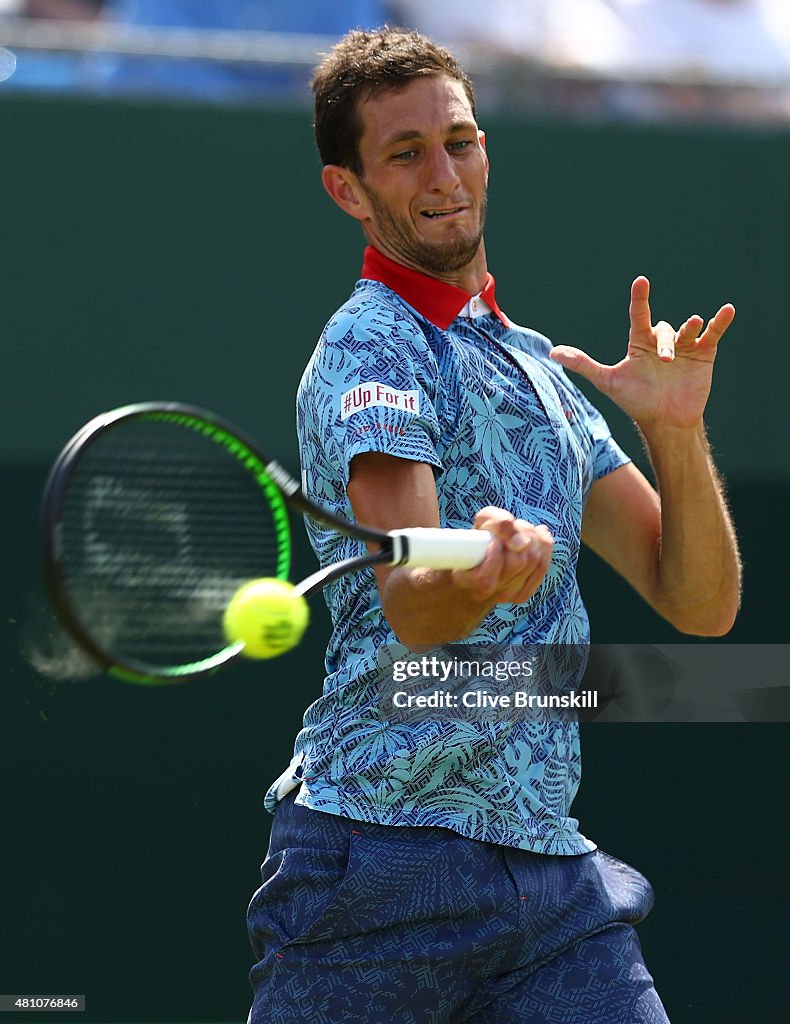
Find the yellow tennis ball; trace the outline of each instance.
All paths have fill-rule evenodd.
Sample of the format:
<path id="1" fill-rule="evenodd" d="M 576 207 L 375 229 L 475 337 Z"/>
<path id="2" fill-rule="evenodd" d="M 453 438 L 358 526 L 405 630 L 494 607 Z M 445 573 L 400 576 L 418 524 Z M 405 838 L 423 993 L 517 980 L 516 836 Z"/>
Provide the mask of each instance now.
<path id="1" fill-rule="evenodd" d="M 271 658 L 284 653 L 298 644 L 307 626 L 309 619 L 309 607 L 304 597 L 297 593 L 293 585 L 285 580 L 261 578 L 246 583 L 236 592 L 226 609 L 223 618 L 223 629 L 229 643 L 244 642 L 243 655 L 255 659 Z"/>

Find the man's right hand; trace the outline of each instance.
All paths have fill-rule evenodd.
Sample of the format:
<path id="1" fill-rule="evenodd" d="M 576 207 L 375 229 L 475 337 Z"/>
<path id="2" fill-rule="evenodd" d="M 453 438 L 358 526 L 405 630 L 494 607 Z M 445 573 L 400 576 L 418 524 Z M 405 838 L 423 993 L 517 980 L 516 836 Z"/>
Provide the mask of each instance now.
<path id="1" fill-rule="evenodd" d="M 538 590 L 549 568 L 553 547 L 553 538 L 546 525 L 536 525 L 515 517 L 505 510 L 489 505 L 477 513 L 473 524 L 476 529 L 487 530 L 494 538 L 487 551 L 484 561 L 473 569 L 452 571 L 454 582 L 459 589 L 468 591 L 476 601 L 495 603 L 525 603 Z"/>
<path id="2" fill-rule="evenodd" d="M 415 649 L 461 640 L 472 633 L 496 604 L 525 602 L 536 592 L 548 572 L 554 540 L 546 527 L 517 520 L 509 511 L 488 506 L 477 513 L 473 525 L 494 535 L 481 565 L 469 570 L 451 570 L 382 566 L 375 568 L 383 612 L 400 641 Z M 355 520 L 385 530 L 413 527 L 436 527 L 440 526 L 438 502 L 432 466 L 376 452 L 364 452 L 352 460 L 348 492 Z"/>

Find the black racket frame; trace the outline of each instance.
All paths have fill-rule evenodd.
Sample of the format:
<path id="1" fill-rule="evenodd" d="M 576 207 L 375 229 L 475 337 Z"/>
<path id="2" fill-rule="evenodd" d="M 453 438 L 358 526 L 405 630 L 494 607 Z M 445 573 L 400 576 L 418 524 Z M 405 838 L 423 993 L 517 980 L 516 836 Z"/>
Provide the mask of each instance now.
<path id="1" fill-rule="evenodd" d="M 241 654 L 243 644 L 230 645 L 213 657 L 185 666 L 157 666 L 118 655 L 107 649 L 91 634 L 89 626 L 80 619 L 69 597 L 63 566 L 60 523 L 70 481 L 82 458 L 96 442 L 108 432 L 117 430 L 130 421 L 140 419 L 167 421 L 202 432 L 240 458 L 231 445 L 239 445 L 249 468 L 255 474 L 263 490 L 272 487 L 284 502 L 281 528 L 290 531 L 284 505 L 297 514 L 305 515 L 349 537 L 377 546 L 378 550 L 325 567 L 312 575 L 298 588 L 305 598 L 343 575 L 370 565 L 395 563 L 392 536 L 384 531 L 360 525 L 337 516 L 309 499 L 293 476 L 278 462 L 269 458 L 249 435 L 227 419 L 201 407 L 185 403 L 149 401 L 127 405 L 98 415 L 85 424 L 65 445 L 53 465 L 44 488 L 41 516 L 41 543 L 43 576 L 50 600 L 57 617 L 76 642 L 102 671 L 126 680 L 141 683 L 179 682 L 215 671 L 233 661 Z"/>

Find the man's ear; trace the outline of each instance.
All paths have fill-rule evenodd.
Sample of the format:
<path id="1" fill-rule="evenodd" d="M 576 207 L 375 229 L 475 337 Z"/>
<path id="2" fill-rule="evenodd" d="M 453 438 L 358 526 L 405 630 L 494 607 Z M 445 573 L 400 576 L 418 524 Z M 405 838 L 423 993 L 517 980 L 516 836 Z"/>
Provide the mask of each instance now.
<path id="1" fill-rule="evenodd" d="M 482 130 L 478 129 L 477 136 L 478 134 L 478 140 L 484 154 L 486 163 L 486 182 L 488 182 L 488 175 L 490 168 L 490 163 L 487 152 L 486 143 L 486 133 Z"/>
<path id="2" fill-rule="evenodd" d="M 482 130 L 478 129 L 478 140 L 481 147 L 484 153 L 486 161 L 486 167 L 487 173 L 490 168 L 490 163 L 487 152 L 486 139 L 486 133 Z"/>
<path id="3" fill-rule="evenodd" d="M 337 205 L 345 212 L 354 218 L 361 221 L 367 218 L 369 212 L 367 198 L 356 175 L 347 168 L 337 165 L 325 165 L 322 170 L 322 180 L 325 190 Z"/>

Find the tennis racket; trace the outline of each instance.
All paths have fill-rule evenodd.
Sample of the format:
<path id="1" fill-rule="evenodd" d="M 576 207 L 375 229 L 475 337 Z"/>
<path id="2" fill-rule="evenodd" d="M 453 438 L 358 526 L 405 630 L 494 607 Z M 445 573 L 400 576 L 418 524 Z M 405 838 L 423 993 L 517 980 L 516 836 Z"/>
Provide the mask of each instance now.
<path id="1" fill-rule="evenodd" d="M 127 406 L 98 415 L 78 431 L 56 459 L 45 486 L 42 513 L 43 574 L 56 616 L 81 649 L 104 671 L 128 681 L 153 684 L 182 681 L 221 669 L 242 654 L 243 643 L 228 644 L 222 629 L 222 614 L 241 584 L 262 577 L 288 579 L 291 560 L 290 511 L 309 516 L 348 537 L 377 546 L 377 550 L 324 567 L 296 585 L 305 598 L 341 576 L 375 564 L 417 565 L 435 568 L 470 568 L 480 563 L 491 538 L 487 531 L 413 528 L 387 532 L 346 521 L 313 502 L 284 468 L 263 454 L 254 441 L 234 425 L 207 410 L 183 404 L 150 402 Z"/>

